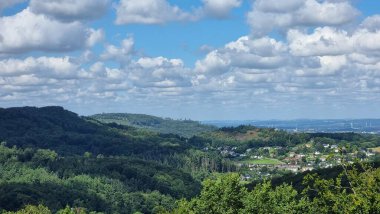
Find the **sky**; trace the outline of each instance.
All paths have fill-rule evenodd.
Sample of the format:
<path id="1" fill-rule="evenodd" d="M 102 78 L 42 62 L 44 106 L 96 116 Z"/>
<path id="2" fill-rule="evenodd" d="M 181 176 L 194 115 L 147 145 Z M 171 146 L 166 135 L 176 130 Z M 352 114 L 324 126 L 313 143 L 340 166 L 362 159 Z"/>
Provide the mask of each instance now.
<path id="1" fill-rule="evenodd" d="M 62 106 L 81 115 L 109 112 L 141 113 L 181 119 L 208 120 L 253 120 L 310 118 L 315 119 L 362 118 L 380 118 L 380 0 L 162 0 L 0 0 L 0 107 L 53 105 Z"/>

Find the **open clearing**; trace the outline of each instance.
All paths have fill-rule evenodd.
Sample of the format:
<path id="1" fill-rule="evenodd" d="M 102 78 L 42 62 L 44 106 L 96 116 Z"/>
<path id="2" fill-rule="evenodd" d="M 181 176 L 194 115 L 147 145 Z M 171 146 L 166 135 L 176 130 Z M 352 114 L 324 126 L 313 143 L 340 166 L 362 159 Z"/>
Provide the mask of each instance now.
<path id="1" fill-rule="evenodd" d="M 250 164 L 263 164 L 274 165 L 285 164 L 279 160 L 275 159 L 267 158 L 263 158 L 265 159 L 256 159 L 246 160 L 240 161 L 241 163 Z"/>

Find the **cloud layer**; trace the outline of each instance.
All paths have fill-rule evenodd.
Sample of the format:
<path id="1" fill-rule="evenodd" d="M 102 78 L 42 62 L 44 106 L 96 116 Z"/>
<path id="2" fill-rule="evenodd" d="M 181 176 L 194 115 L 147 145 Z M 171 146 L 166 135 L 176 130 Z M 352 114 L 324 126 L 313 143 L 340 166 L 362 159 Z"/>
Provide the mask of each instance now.
<path id="1" fill-rule="evenodd" d="M 291 0 L 287 1 L 255 0 L 246 13 L 246 20 L 251 33 L 243 35 L 216 48 L 206 45 L 207 53 L 197 59 L 193 64 L 187 63 L 185 59 L 160 55 L 151 55 L 140 49 L 136 43 L 139 39 L 131 34 L 127 36 L 119 35 L 105 26 L 100 28 L 96 21 L 107 15 L 107 11 L 113 10 L 116 20 L 107 20 L 109 25 L 116 23 L 118 27 L 127 29 L 130 24 L 152 25 L 178 21 L 199 21 L 208 18 L 221 20 L 231 18 L 231 12 L 245 3 L 239 0 L 200 0 L 198 5 L 184 9 L 165 0 L 123 0 L 111 2 L 107 0 L 87 1 L 49 1 L 31 0 L 28 6 L 12 15 L 0 17 L 0 104 L 5 106 L 47 104 L 73 106 L 87 112 L 89 106 L 112 111 L 156 111 L 185 113 L 197 117 L 195 110 L 207 112 L 207 118 L 215 118 L 224 113 L 238 116 L 241 111 L 254 112 L 281 117 L 288 115 L 296 117 L 301 108 L 309 116 L 318 110 L 332 116 L 339 112 L 354 112 L 367 104 L 367 111 L 380 103 L 380 14 L 360 19 L 360 12 L 348 0 Z M 11 6 L 11 1 L 0 2 L 0 10 Z M 205 113 L 198 117 L 206 118 Z M 113 41 L 110 37 L 119 38 Z"/>

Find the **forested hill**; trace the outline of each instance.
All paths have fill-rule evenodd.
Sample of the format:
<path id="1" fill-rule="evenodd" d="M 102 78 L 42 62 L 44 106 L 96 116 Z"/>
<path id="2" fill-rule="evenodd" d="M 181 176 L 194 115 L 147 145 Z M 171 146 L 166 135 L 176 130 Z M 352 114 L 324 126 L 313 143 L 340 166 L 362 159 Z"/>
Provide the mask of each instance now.
<path id="1" fill-rule="evenodd" d="M 227 146 L 237 147 L 237 150 L 244 151 L 247 149 L 253 149 L 263 147 L 276 147 L 292 148 L 296 146 L 312 142 L 318 142 L 320 145 L 325 144 L 340 144 L 344 147 L 356 146 L 362 148 L 370 148 L 379 146 L 379 136 L 370 134 L 360 134 L 351 132 L 341 133 L 290 133 L 283 130 L 279 130 L 271 128 L 260 128 L 252 126 L 247 126 L 244 125 L 236 127 L 224 127 L 214 131 L 203 134 L 197 136 L 199 142 L 208 142 L 203 144 L 203 146 L 210 146 L 214 147 Z"/>
<path id="2" fill-rule="evenodd" d="M 53 149 L 60 154 L 78 154 L 82 155 L 85 152 L 90 152 L 94 154 L 113 155 L 138 155 L 143 156 L 150 155 L 152 156 L 184 151 L 189 148 L 185 140 L 175 135 L 165 135 L 137 129 L 133 127 L 123 126 L 115 124 L 104 124 L 90 118 L 79 117 L 76 113 L 65 110 L 61 107 L 44 107 L 40 108 L 32 107 L 16 108 L 0 109 L 0 141 L 6 141 L 9 146 L 15 145 L 23 148 L 30 147 L 49 149 Z"/>
<path id="3" fill-rule="evenodd" d="M 243 126 L 232 128 L 223 128 L 188 138 L 173 134 L 163 134 L 110 121 L 97 120 L 92 117 L 81 117 L 60 107 L 29 107 L 0 109 L 0 212 L 22 210 L 16 213 L 88 213 L 92 211 L 104 213 L 285 213 L 314 213 L 322 209 L 322 213 L 340 213 L 340 205 L 350 208 L 346 213 L 379 213 L 379 191 L 380 169 L 371 168 L 367 170 L 346 172 L 342 179 L 352 179 L 354 185 L 346 186 L 347 182 L 341 182 L 341 175 L 334 181 L 307 176 L 303 179 L 296 177 L 283 177 L 294 180 L 295 187 L 281 185 L 282 179 L 272 182 L 277 186 L 273 188 L 266 182 L 253 186 L 249 192 L 238 174 L 223 174 L 228 172 L 255 173 L 242 164 L 251 161 L 251 156 L 263 156 L 285 160 L 291 152 L 316 155 L 315 151 L 320 151 L 321 158 L 327 151 L 323 144 L 335 145 L 344 148 L 347 154 L 360 154 L 363 149 L 379 147 L 379 137 L 374 135 L 360 135 L 352 133 L 333 134 L 319 133 L 312 134 L 300 133 L 294 134 L 272 129 L 261 129 L 250 126 Z M 297 192 L 300 180 L 313 182 L 309 186 L 324 194 L 316 196 L 303 191 Z M 352 201 L 357 201 L 362 204 L 351 207 Z M 204 183 L 201 191 L 201 181 L 208 178 Z M 330 192 L 330 186 L 338 187 Z M 189 121 L 181 121 L 185 123 L 197 124 Z M 269 172 L 266 166 L 265 175 Z M 356 148 L 359 152 L 353 153 Z M 307 159 L 301 161 L 314 161 Z"/>
<path id="4" fill-rule="evenodd" d="M 210 131 L 216 130 L 216 127 L 209 125 L 204 125 L 196 121 L 188 120 L 176 120 L 168 118 L 162 118 L 154 116 L 142 114 L 115 113 L 114 113 L 106 113 L 102 114 L 97 114 L 90 117 L 105 123 L 115 123 L 123 125 L 134 126 L 132 127 L 142 128 L 150 130 L 161 133 L 168 133 L 175 134 L 186 137 L 191 137 L 198 134 Z"/>
<path id="5" fill-rule="evenodd" d="M 217 154 L 207 154 L 188 143 L 188 139 L 172 134 L 162 134 L 129 126 L 120 125 L 115 123 L 103 123 L 88 117 L 81 117 L 58 106 L 38 108 L 34 107 L 25 107 L 0 109 L 0 214 L 4 210 L 18 210 L 29 204 L 34 205 L 42 204 L 55 212 L 68 206 L 75 207 L 84 207 L 88 210 L 106 213 L 156 213 L 157 209 L 173 208 L 175 199 L 193 196 L 200 192 L 200 181 L 211 171 L 224 172 L 231 168 L 231 164 L 226 161 Z M 212 168 L 208 165 L 201 164 L 206 160 L 212 164 Z"/>

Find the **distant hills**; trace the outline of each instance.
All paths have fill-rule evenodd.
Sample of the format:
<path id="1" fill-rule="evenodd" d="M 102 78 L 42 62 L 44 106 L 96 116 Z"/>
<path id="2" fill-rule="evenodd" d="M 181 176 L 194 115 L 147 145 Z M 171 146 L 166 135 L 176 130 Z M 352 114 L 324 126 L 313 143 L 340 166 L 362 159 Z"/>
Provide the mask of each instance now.
<path id="1" fill-rule="evenodd" d="M 346 132 L 365 133 L 369 133 L 380 134 L 380 119 L 328 119 L 324 120 L 310 119 L 300 119 L 298 120 L 246 120 L 238 121 L 240 120 L 218 121 L 203 121 L 202 124 L 215 126 L 220 127 L 236 127 L 242 125 L 250 125 L 258 127 L 267 128 L 275 128 L 293 132 L 309 132 L 313 133 L 320 132 Z"/>
<path id="2" fill-rule="evenodd" d="M 204 132 L 213 131 L 217 129 L 215 126 L 202 124 L 200 122 L 189 120 L 176 120 L 168 118 L 162 118 L 154 116 L 142 114 L 115 113 L 114 113 L 106 113 L 102 114 L 97 114 L 89 117 L 105 123 L 116 123 L 121 125 L 134 126 L 132 127 L 142 128 L 161 133 L 169 134 L 167 133 L 175 134 L 186 137 L 190 137 Z"/>
<path id="3" fill-rule="evenodd" d="M 52 149 L 63 155 L 72 155 L 76 154 L 81 155 L 85 152 L 90 152 L 94 154 L 113 155 L 152 155 L 177 152 L 185 150 L 189 147 L 185 141 L 176 136 L 162 136 L 156 133 L 143 130 L 139 130 L 133 127 L 114 124 L 104 124 L 91 118 L 81 117 L 74 113 L 57 106 L 41 107 L 43 108 L 29 107 L 0 109 L 0 140 L 6 141 L 8 145 L 15 145 L 21 147 L 31 147 Z M 176 146 L 164 146 L 169 142 Z"/>
<path id="4" fill-rule="evenodd" d="M 66 205 L 84 207 L 94 211 L 109 213 L 134 213 L 138 211 L 151 214 L 156 206 L 170 207 L 175 198 L 190 197 L 198 193 L 200 189 L 200 181 L 195 179 L 190 173 L 189 167 L 196 168 L 198 159 L 194 155 L 201 157 L 205 154 L 187 142 L 185 138 L 172 134 L 163 134 L 114 123 L 103 123 L 91 118 L 79 116 L 58 106 L 38 108 L 34 107 L 0 108 L 0 214 L 4 210 L 17 210 L 28 204 L 37 204 L 42 202 L 54 211 L 64 208 Z M 194 164 L 189 160 L 194 159 Z"/>
<path id="5" fill-rule="evenodd" d="M 55 212 L 68 206 L 85 208 L 89 211 L 108 213 L 160 213 L 164 210 L 172 210 L 176 205 L 176 200 L 183 198 L 190 198 L 200 193 L 202 179 L 229 172 L 243 172 L 236 163 L 242 158 L 251 158 L 243 156 L 249 151 L 265 151 L 264 147 L 281 147 L 284 154 L 300 145 L 316 141 L 323 149 L 323 142 L 342 144 L 348 149 L 353 148 L 374 148 L 379 146 L 378 135 L 368 135 L 352 133 L 292 133 L 281 130 L 244 126 L 218 128 L 194 121 L 165 119 L 153 116 L 133 114 L 101 114 L 88 117 L 82 117 L 59 106 L 39 107 L 0 108 L 0 214 L 5 210 L 13 211 L 21 209 L 29 204 L 34 205 L 42 204 Z M 374 127 L 375 123 L 369 125 Z"/>
<path id="6" fill-rule="evenodd" d="M 15 210 L 20 209 L 29 204 L 35 205 L 42 203 L 54 212 L 68 205 L 72 207 L 84 207 L 91 211 L 110 213 L 157 213 L 156 210 L 173 208 L 176 199 L 192 197 L 200 192 L 201 182 L 204 178 L 214 172 L 228 172 L 235 169 L 234 164 L 217 153 L 202 151 L 204 141 L 195 137 L 187 138 L 182 136 L 191 136 L 195 133 L 201 133 L 217 129 L 211 126 L 203 125 L 193 121 L 179 121 L 144 115 L 116 114 L 111 114 L 89 117 L 83 117 L 58 106 L 38 107 L 29 107 L 0 108 L 0 193 L 0 214 L 5 210 Z"/>

